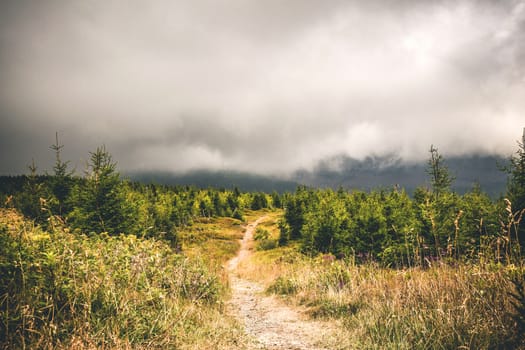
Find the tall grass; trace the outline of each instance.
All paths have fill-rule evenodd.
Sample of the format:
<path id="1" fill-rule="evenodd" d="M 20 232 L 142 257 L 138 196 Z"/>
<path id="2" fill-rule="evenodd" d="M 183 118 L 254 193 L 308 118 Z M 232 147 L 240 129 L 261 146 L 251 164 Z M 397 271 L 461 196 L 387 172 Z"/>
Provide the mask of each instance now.
<path id="1" fill-rule="evenodd" d="M 525 271 L 520 257 L 494 240 L 482 245 L 480 259 L 470 262 L 460 258 L 440 261 L 404 269 L 394 269 L 383 267 L 373 262 L 357 265 L 354 259 L 338 260 L 332 255 L 320 255 L 312 259 L 299 253 L 300 245 L 294 244 L 265 251 L 256 251 L 249 261 L 241 263 L 240 272 L 243 277 L 265 283 L 268 292 L 278 294 L 290 302 L 306 307 L 311 316 L 336 321 L 342 326 L 336 342 L 339 349 L 517 349 L 524 348 L 525 326 Z M 501 236 L 515 235 L 515 227 L 520 218 L 514 213 L 502 225 Z M 265 222 L 264 229 L 273 232 L 272 223 L 276 228 L 278 217 Z"/>
<path id="2" fill-rule="evenodd" d="M 178 232 L 178 236 L 182 244 L 182 248 L 184 255 L 194 259 L 202 260 L 208 266 L 210 270 L 221 277 L 221 282 L 227 286 L 228 281 L 228 277 L 226 272 L 223 268 L 227 261 L 235 256 L 240 247 L 240 241 L 244 235 L 245 229 L 240 220 L 232 218 L 218 217 L 220 218 L 204 218 L 196 219 L 193 224 L 183 228 Z"/>
<path id="3" fill-rule="evenodd" d="M 517 308 L 512 304 L 517 300 L 508 293 L 516 289 L 511 277 L 523 272 L 514 267 L 509 268 L 471 265 L 464 264 L 457 266 L 439 265 L 426 270 L 420 269 L 393 270 L 381 268 L 372 264 L 358 266 L 350 262 L 336 261 L 322 257 L 302 264 L 295 263 L 280 267 L 282 274 L 269 285 L 269 292 L 285 295 L 296 302 L 307 306 L 314 317 L 343 320 L 345 334 L 341 339 L 342 348 L 377 349 L 470 349 L 517 348 L 519 342 L 516 336 L 517 328 Z"/>
<path id="4" fill-rule="evenodd" d="M 188 348 L 231 349 L 242 345 L 242 332 L 237 324 L 223 313 L 222 299 L 226 290 L 219 275 L 210 270 L 209 266 L 198 259 L 191 259 L 174 253 L 167 243 L 152 239 L 140 239 L 130 235 L 114 237 L 99 235 L 91 237 L 69 233 L 67 227 L 56 221 L 51 232 L 46 232 L 26 221 L 14 211 L 2 210 L 0 220 L 0 348 L 82 348 L 86 349 L 105 348 Z"/>
<path id="5" fill-rule="evenodd" d="M 342 326 L 338 341 L 340 349 L 506 349 L 523 348 L 525 297 L 525 272 L 519 256 L 510 257 L 502 254 L 510 264 L 502 265 L 494 246 L 484 246 L 485 258 L 471 263 L 455 259 L 451 264 L 435 261 L 430 268 L 426 265 L 403 269 L 384 268 L 374 263 L 356 264 L 354 259 L 338 260 L 332 255 L 320 255 L 315 258 L 309 258 L 298 253 L 299 246 L 290 245 L 271 250 L 255 252 L 250 261 L 241 266 L 244 277 L 259 280 L 266 284 L 268 292 L 278 294 L 292 302 L 306 307 L 311 316 L 340 322 Z M 501 234 L 507 236 L 514 232 L 518 217 L 512 213 Z"/>

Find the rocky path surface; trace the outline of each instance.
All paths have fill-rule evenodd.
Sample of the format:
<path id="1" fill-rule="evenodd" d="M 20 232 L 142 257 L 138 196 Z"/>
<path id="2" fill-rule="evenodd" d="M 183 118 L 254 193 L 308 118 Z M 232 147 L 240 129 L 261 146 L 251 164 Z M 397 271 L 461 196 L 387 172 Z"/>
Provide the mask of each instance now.
<path id="1" fill-rule="evenodd" d="M 328 349 L 320 344 L 326 344 L 333 329 L 327 323 L 309 320 L 298 310 L 288 306 L 274 296 L 268 296 L 264 294 L 264 287 L 258 283 L 239 278 L 236 272 L 240 262 L 249 258 L 252 252 L 249 247 L 256 227 L 266 217 L 263 217 L 248 225 L 238 255 L 228 262 L 228 266 L 232 296 L 229 306 L 232 311 L 245 327 L 246 332 L 253 340 L 248 349 L 288 350 L 295 349 L 300 350 Z"/>

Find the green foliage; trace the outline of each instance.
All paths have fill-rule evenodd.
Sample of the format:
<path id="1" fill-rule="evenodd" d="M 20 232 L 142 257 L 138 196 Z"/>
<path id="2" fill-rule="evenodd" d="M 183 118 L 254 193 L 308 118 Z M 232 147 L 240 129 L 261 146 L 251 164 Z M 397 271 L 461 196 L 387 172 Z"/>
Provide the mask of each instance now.
<path id="1" fill-rule="evenodd" d="M 266 239 L 259 241 L 256 247 L 256 249 L 260 251 L 263 250 L 270 250 L 274 249 L 278 247 L 278 243 L 276 240 L 270 239 Z"/>
<path id="2" fill-rule="evenodd" d="M 286 222 L 281 224 L 281 232 L 285 231 L 288 227 L 298 229 L 302 246 L 304 252 L 313 255 L 319 253 L 330 253 L 342 257 L 355 255 L 361 260 L 381 258 L 383 250 L 390 248 L 394 243 L 406 244 L 406 233 L 413 229 L 414 219 L 410 214 L 410 200 L 406 194 L 395 191 L 388 193 L 382 191 L 369 194 L 362 192 L 347 193 L 341 190 L 336 193 L 330 190 L 310 191 L 306 197 L 303 191 L 297 193 L 297 198 L 291 198 L 287 203 L 285 217 Z"/>
<path id="3" fill-rule="evenodd" d="M 518 216 L 525 216 L 525 129 L 524 129 L 521 141 L 518 141 L 518 148 L 515 154 L 509 158 L 509 165 L 504 170 L 508 171 L 509 177 L 507 187 L 507 196 L 511 203 L 514 212 L 518 214 Z M 525 220 L 519 220 L 517 235 L 518 235 L 519 244 L 521 248 L 525 247 Z"/>
<path id="4" fill-rule="evenodd" d="M 265 193 L 259 192 L 252 194 L 251 204 L 250 209 L 254 210 L 258 210 L 271 207 L 270 206 L 270 200 L 269 202 L 268 197 Z"/>
<path id="5" fill-rule="evenodd" d="M 288 244 L 290 235 L 290 228 L 285 219 L 284 218 L 280 220 L 279 220 L 277 224 L 278 224 L 279 232 L 279 237 L 278 241 L 280 246 L 283 246 Z"/>
<path id="6" fill-rule="evenodd" d="M 504 238 L 500 228 L 500 215 L 506 211 L 500 202 L 493 202 L 476 186 L 473 191 L 461 196 L 451 192 L 442 192 L 437 199 L 429 190 L 418 189 L 412 200 L 406 193 L 395 188 L 389 191 L 381 190 L 368 193 L 358 191 L 348 192 L 340 190 L 336 193 L 331 190 L 307 190 L 299 189 L 295 195 L 291 195 L 287 198 L 284 219 L 279 225 L 281 232 L 279 242 L 282 246 L 292 239 L 301 242 L 303 252 L 313 256 L 319 253 L 331 253 L 338 257 L 355 257 L 357 261 L 379 261 L 388 266 L 400 267 L 407 266 L 427 265 L 438 259 L 469 259 L 476 260 L 488 257 L 487 250 L 488 245 L 493 252 L 489 254 L 494 258 L 498 238 L 504 243 Z M 294 229 L 299 231 L 298 237 L 291 234 Z"/>
<path id="7" fill-rule="evenodd" d="M 312 201 L 309 210 L 305 216 L 305 223 L 301 230 L 303 245 L 303 251 L 312 254 L 316 252 L 323 252 L 340 253 L 346 240 L 348 239 L 347 235 L 350 224 L 349 217 L 343 202 L 337 200 L 335 193 L 330 190 L 321 193 L 317 193 L 317 201 Z"/>
<path id="8" fill-rule="evenodd" d="M 429 167 L 433 189 L 418 188 L 411 199 L 404 190 L 396 188 L 389 190 L 379 189 L 368 193 L 359 191 L 348 192 L 340 189 L 336 192 L 329 190 L 315 190 L 299 187 L 295 194 L 288 194 L 283 197 L 285 212 L 283 220 L 279 225 L 280 231 L 279 244 L 284 245 L 291 241 L 299 241 L 303 252 L 311 256 L 321 253 L 329 253 L 339 257 L 353 257 L 357 262 L 378 261 L 386 266 L 399 267 L 421 266 L 428 267 L 437 261 L 468 260 L 489 260 L 500 262 L 504 259 L 508 263 L 521 261 L 520 255 L 517 251 L 517 236 L 524 212 L 517 212 L 502 201 L 492 201 L 477 185 L 463 197 L 449 190 L 452 178 L 436 148 L 432 146 Z"/>
<path id="9" fill-rule="evenodd" d="M 73 185 L 72 172 L 68 170 L 69 161 L 63 161 L 61 157 L 61 151 L 64 146 L 59 143 L 58 137 L 58 133 L 56 133 L 56 143 L 49 147 L 55 152 L 56 161 L 53 167 L 54 172 L 54 176 L 49 179 L 49 185 L 53 197 L 51 200 L 51 213 L 64 217 L 66 213 L 70 212 L 71 208 L 71 203 L 68 202 Z"/>
<path id="10" fill-rule="evenodd" d="M 263 193 L 251 194 L 242 194 L 237 188 L 232 191 L 211 189 L 199 190 L 189 187 L 173 187 L 132 183 L 121 179 L 111 155 L 103 146 L 90 153 L 90 160 L 84 177 L 74 176 L 68 169 L 69 162 L 61 159 L 62 146 L 56 134 L 56 143 L 51 146 L 56 158 L 53 168 L 54 174 L 43 176 L 37 174 L 37 168 L 33 162 L 28 176 L 9 178 L 4 187 L 8 200 L 6 204 L 13 206 L 45 228 L 53 228 L 48 226 L 50 217 L 58 215 L 78 233 L 99 234 L 103 232 L 113 235 L 123 233 L 146 237 L 154 237 L 167 240 L 174 249 L 181 249 L 177 236 L 180 229 L 191 224 L 194 218 L 228 216 L 243 220 L 244 209 L 251 204 L 265 208 L 270 206 L 269 196 Z"/>
<path id="11" fill-rule="evenodd" d="M 280 238 L 284 241 L 295 240 L 301 238 L 301 233 L 304 222 L 304 214 L 309 202 L 309 198 L 313 192 L 306 189 L 306 187 L 298 187 L 295 195 L 291 196 L 286 199 L 285 209 L 286 209 L 284 217 L 288 226 L 289 230 L 283 232 L 288 236 Z"/>
<path id="12" fill-rule="evenodd" d="M 453 181 L 453 177 L 451 176 L 442 156 L 438 153 L 438 149 L 431 145 L 430 151 L 430 158 L 428 162 L 428 168 L 427 172 L 431 178 L 431 185 L 434 196 L 437 198 L 443 193 L 450 191 L 450 187 Z"/>
<path id="13" fill-rule="evenodd" d="M 37 174 L 37 167 L 34 161 L 28 167 L 30 173 L 25 178 L 25 180 L 19 196 L 15 197 L 15 204 L 23 214 L 34 219 L 37 222 L 41 224 L 45 223 L 49 213 L 45 211 L 45 200 L 48 196 L 46 186 L 43 178 Z"/>
<path id="14" fill-rule="evenodd" d="M 272 204 L 274 208 L 281 209 L 283 208 L 283 204 L 280 194 L 275 191 L 273 191 L 271 195 L 272 200 Z"/>
<path id="15" fill-rule="evenodd" d="M 283 295 L 287 295 L 294 294 L 297 292 L 298 286 L 298 282 L 295 280 L 290 278 L 282 277 L 281 276 L 276 279 L 268 289 L 268 292 Z"/>
<path id="16" fill-rule="evenodd" d="M 457 235 L 455 235 L 455 245 L 457 248 L 457 255 L 475 259 L 477 254 L 479 255 L 487 245 L 485 242 L 494 241 L 498 236 L 500 229 L 499 214 L 502 210 L 499 203 L 493 203 L 489 197 L 476 185 L 471 192 L 467 193 L 460 198 L 458 204 L 460 216 L 458 218 L 458 226 Z"/>
<path id="17" fill-rule="evenodd" d="M 74 188 L 74 197 L 75 207 L 69 216 L 73 227 L 79 229 L 84 232 L 107 232 L 111 235 L 128 232 L 131 225 L 131 212 L 126 200 L 123 185 L 120 179 L 120 175 L 116 170 L 116 164 L 112 159 L 111 155 L 106 151 L 105 147 L 98 147 L 95 152 L 91 152 L 90 161 L 88 165 L 87 176 L 87 181 Z"/>
<path id="18" fill-rule="evenodd" d="M 258 241 L 261 240 L 266 240 L 268 239 L 270 235 L 269 231 L 260 227 L 257 227 L 254 236 L 254 240 Z"/>
<path id="19" fill-rule="evenodd" d="M 21 219 L 14 211 L 2 211 L 0 229 L 0 348 L 68 347 L 104 348 L 125 347 L 175 347 L 192 333 L 205 328 L 206 318 L 199 314 L 195 306 L 202 305 L 211 310 L 216 310 L 225 290 L 218 276 L 199 260 L 191 260 L 174 253 L 167 243 L 153 239 L 140 239 L 132 235 L 111 236 L 105 235 L 89 237 L 68 233 L 67 228 L 58 226 L 52 233 L 44 231 Z"/>

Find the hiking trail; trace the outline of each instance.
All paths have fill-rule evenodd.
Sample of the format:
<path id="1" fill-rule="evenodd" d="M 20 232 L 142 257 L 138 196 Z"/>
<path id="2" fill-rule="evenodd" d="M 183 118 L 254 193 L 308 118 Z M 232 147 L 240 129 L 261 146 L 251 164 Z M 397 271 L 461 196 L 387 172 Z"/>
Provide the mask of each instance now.
<path id="1" fill-rule="evenodd" d="M 246 332 L 253 340 L 247 349 L 288 350 L 319 350 L 328 348 L 322 345 L 327 343 L 333 330 L 333 326 L 326 322 L 310 320 L 299 309 L 285 305 L 281 300 L 274 296 L 265 295 L 263 286 L 259 283 L 240 278 L 237 272 L 240 263 L 250 258 L 252 251 L 249 244 L 253 241 L 253 235 L 257 225 L 267 217 L 263 216 L 252 223 L 248 224 L 238 254 L 226 264 L 229 274 L 232 296 L 228 306 L 232 312 L 244 326 Z"/>

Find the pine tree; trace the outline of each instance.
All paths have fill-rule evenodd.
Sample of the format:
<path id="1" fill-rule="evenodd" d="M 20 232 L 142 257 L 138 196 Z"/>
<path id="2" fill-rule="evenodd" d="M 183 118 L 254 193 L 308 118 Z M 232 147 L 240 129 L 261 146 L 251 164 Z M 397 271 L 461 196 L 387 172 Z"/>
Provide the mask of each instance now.
<path id="1" fill-rule="evenodd" d="M 37 173 L 37 167 L 33 158 L 31 165 L 27 166 L 30 172 L 26 178 L 20 194 L 16 200 L 17 206 L 25 216 L 35 220 L 39 224 L 45 223 L 47 216 L 47 212 L 42 209 L 44 208 L 47 196 L 46 189 L 39 176 Z"/>
<path id="2" fill-rule="evenodd" d="M 456 214 L 456 208 L 457 196 L 451 192 L 451 185 L 454 179 L 450 174 L 442 156 L 438 152 L 437 148 L 431 145 L 427 172 L 431 178 L 432 199 L 428 204 L 426 215 L 430 221 L 431 225 L 431 238 L 433 241 L 435 249 L 434 253 L 437 257 L 441 257 L 444 252 L 443 240 L 449 241 L 450 236 L 454 231 L 454 218 Z"/>
<path id="3" fill-rule="evenodd" d="M 126 202 L 123 188 L 119 173 L 116 170 L 116 162 L 113 161 L 111 156 L 104 146 L 99 148 L 94 152 L 90 152 L 90 160 L 86 174 L 86 182 L 78 186 L 75 191 L 76 208 L 71 214 L 72 225 L 86 232 L 106 232 L 110 234 L 127 233 L 130 227 L 130 209 Z"/>
<path id="4" fill-rule="evenodd" d="M 511 203 L 513 212 L 516 213 L 516 221 L 519 221 L 519 225 L 517 230 L 517 234 L 519 241 L 521 247 L 525 247 L 525 177 L 525 128 L 524 128 L 521 142 L 518 140 L 518 149 L 515 154 L 509 158 L 509 166 L 505 168 L 509 175 L 507 186 L 507 196 Z"/>
<path id="5" fill-rule="evenodd" d="M 306 211 L 306 205 L 308 194 L 306 188 L 300 186 L 297 190 L 295 195 L 293 196 L 287 201 L 285 210 L 284 217 L 286 221 L 289 226 L 289 235 L 288 240 L 295 240 L 301 238 L 301 231 L 303 227 L 305 220 L 304 215 Z"/>
<path id="6" fill-rule="evenodd" d="M 278 208 L 281 209 L 282 207 L 282 203 L 281 196 L 275 191 L 273 191 L 271 195 L 272 201 L 272 205 L 274 208 Z"/>
<path id="7" fill-rule="evenodd" d="M 438 149 L 432 145 L 429 151 L 431 155 L 428 163 L 428 167 L 427 172 L 431 177 L 431 185 L 434 196 L 437 199 L 442 193 L 450 191 L 450 187 L 454 179 L 450 174 L 448 168 L 445 164 L 443 157 L 438 153 Z"/>
<path id="8" fill-rule="evenodd" d="M 268 206 L 268 202 L 267 198 L 265 194 L 260 192 L 257 192 L 252 195 L 251 209 L 253 210 L 257 210 L 265 208 L 269 207 Z"/>
<path id="9" fill-rule="evenodd" d="M 50 147 L 55 153 L 56 160 L 53 168 L 54 172 L 54 177 L 50 181 L 50 185 L 52 193 L 56 199 L 57 204 L 52 207 L 53 214 L 63 216 L 70 210 L 66 203 L 70 194 L 72 186 L 72 172 L 68 170 L 69 161 L 62 161 L 61 156 L 61 151 L 64 146 L 59 143 L 58 134 L 56 132 L 56 143 L 50 146 Z"/>

